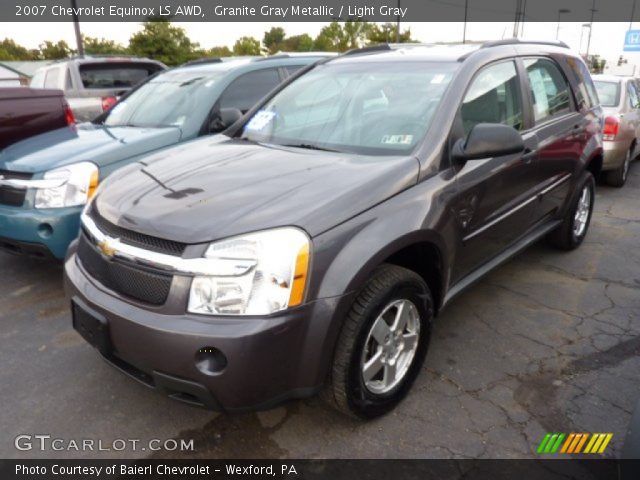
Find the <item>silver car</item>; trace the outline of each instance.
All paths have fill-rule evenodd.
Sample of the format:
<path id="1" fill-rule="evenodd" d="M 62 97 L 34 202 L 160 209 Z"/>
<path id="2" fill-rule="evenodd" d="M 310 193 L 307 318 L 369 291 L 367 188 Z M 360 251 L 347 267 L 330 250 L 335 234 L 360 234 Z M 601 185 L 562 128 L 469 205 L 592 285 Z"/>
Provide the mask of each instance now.
<path id="1" fill-rule="evenodd" d="M 605 121 L 603 130 L 604 152 L 603 172 L 605 180 L 610 186 L 622 187 L 626 181 L 628 174 L 630 162 L 635 159 L 639 151 L 638 146 L 640 135 L 640 85 L 637 80 L 631 77 L 625 77 L 610 75 L 593 75 L 594 82 L 605 116 Z"/>
<path id="2" fill-rule="evenodd" d="M 100 57 L 87 56 L 80 58 L 68 59 L 51 64 L 38 70 L 31 80 L 30 86 L 34 88 L 43 88 L 63 90 L 66 98 L 78 122 L 90 121 L 102 113 L 116 103 L 117 98 L 149 76 L 167 68 L 163 63 L 157 61 L 143 58 L 127 57 Z"/>

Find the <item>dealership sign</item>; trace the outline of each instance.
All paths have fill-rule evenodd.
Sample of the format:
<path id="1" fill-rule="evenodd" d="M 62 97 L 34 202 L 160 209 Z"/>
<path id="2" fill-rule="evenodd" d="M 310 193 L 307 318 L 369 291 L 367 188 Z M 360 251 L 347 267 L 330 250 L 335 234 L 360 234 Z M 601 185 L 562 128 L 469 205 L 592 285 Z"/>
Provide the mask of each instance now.
<path id="1" fill-rule="evenodd" d="M 636 51 L 640 51 L 640 30 L 630 30 L 626 32 L 624 46 L 624 51 L 630 52 Z"/>

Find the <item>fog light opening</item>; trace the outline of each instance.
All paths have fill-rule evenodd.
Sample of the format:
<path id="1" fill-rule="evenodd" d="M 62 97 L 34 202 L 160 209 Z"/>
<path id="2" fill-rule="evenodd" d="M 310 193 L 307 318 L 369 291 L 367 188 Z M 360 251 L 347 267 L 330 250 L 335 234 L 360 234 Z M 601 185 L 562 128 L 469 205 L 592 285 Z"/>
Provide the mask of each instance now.
<path id="1" fill-rule="evenodd" d="M 221 351 L 213 347 L 203 347 L 196 352 L 195 359 L 195 365 L 201 372 L 207 375 L 216 375 L 221 373 L 227 366 L 227 358 Z"/>
<path id="2" fill-rule="evenodd" d="M 41 223 L 38 227 L 37 231 L 39 236 L 46 239 L 51 237 L 53 234 L 53 228 L 50 224 L 46 223 Z"/>

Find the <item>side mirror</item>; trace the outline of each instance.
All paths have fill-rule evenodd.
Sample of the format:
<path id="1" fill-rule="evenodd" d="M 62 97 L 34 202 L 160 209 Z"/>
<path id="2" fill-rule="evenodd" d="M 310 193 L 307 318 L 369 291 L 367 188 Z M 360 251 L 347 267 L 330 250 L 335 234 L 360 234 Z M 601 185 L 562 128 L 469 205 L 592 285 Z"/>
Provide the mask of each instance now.
<path id="1" fill-rule="evenodd" d="M 243 116 L 242 112 L 238 109 L 234 108 L 222 108 L 215 114 L 210 123 L 209 128 L 209 132 L 220 132 L 231 126 Z"/>
<path id="2" fill-rule="evenodd" d="M 520 134 L 513 127 L 502 124 L 486 123 L 482 123 L 474 126 L 465 139 L 461 139 L 456 142 L 453 148 L 453 157 L 463 160 L 469 160 L 501 156 L 523 152 L 525 148 L 524 142 Z"/>

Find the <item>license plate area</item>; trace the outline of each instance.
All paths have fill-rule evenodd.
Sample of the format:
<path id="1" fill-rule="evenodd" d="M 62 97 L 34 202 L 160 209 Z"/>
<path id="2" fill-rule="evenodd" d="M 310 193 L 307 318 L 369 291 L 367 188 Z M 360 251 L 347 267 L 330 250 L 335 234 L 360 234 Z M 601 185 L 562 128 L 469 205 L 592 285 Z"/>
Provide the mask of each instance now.
<path id="1" fill-rule="evenodd" d="M 110 339 L 107 319 L 103 316 L 81 304 L 76 300 L 72 300 L 71 303 L 73 328 L 91 345 L 97 349 L 105 356 L 109 356 L 112 350 Z"/>

